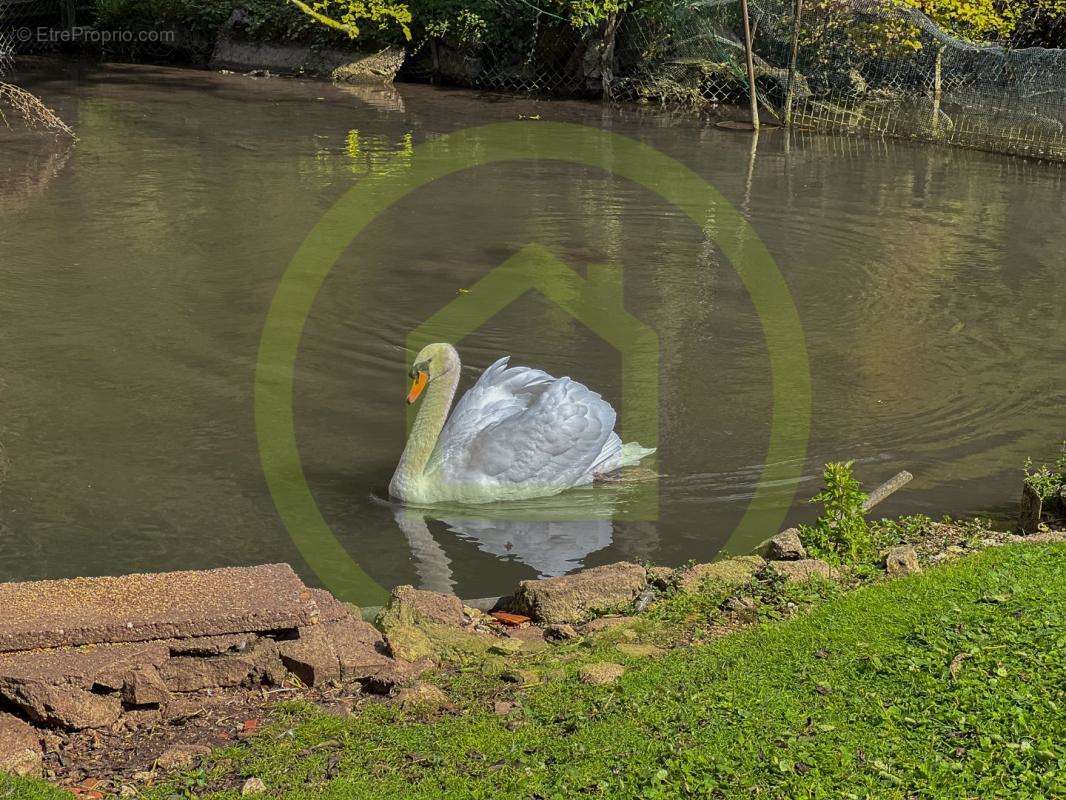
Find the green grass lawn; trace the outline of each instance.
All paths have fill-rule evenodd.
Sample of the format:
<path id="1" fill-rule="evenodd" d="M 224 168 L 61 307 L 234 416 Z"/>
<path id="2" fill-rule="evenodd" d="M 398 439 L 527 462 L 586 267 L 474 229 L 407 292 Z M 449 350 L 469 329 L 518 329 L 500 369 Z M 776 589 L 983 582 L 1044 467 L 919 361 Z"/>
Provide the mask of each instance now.
<path id="1" fill-rule="evenodd" d="M 913 577 L 880 583 L 829 599 L 801 617 L 762 624 L 723 639 L 656 658 L 628 660 L 628 672 L 612 687 L 580 685 L 570 674 L 583 661 L 603 659 L 598 645 L 564 664 L 565 674 L 526 690 L 503 689 L 498 680 L 468 675 L 442 685 L 456 697 L 474 698 L 469 712 L 425 721 L 384 704 L 368 704 L 349 718 L 333 717 L 306 707 L 289 707 L 250 745 L 220 752 L 207 770 L 150 792 L 161 799 L 253 775 L 264 779 L 273 795 L 294 798 L 571 798 L 575 797 L 872 798 L 1066 798 L 1066 708 L 1066 545 L 1020 545 L 992 549 Z M 34 783 L 0 783 L 0 796 L 44 798 Z M 508 690 L 521 705 L 510 717 L 495 716 L 491 699 Z"/>

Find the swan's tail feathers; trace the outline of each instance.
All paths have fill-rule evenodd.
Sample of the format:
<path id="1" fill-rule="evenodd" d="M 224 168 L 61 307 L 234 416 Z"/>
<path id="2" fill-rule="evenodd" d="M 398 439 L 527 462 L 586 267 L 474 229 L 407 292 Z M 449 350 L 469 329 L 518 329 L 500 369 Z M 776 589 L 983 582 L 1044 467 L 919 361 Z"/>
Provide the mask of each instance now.
<path id="1" fill-rule="evenodd" d="M 645 447 L 636 442 L 622 443 L 621 450 L 621 460 L 620 467 L 626 467 L 638 464 L 642 459 L 655 453 L 657 448 L 651 448 Z"/>
<path id="2" fill-rule="evenodd" d="M 655 452 L 655 448 L 646 448 L 636 443 L 623 444 L 617 434 L 612 432 L 604 446 L 598 458 L 588 473 L 591 479 L 600 478 L 613 474 L 625 467 L 636 465 L 645 457 Z"/>

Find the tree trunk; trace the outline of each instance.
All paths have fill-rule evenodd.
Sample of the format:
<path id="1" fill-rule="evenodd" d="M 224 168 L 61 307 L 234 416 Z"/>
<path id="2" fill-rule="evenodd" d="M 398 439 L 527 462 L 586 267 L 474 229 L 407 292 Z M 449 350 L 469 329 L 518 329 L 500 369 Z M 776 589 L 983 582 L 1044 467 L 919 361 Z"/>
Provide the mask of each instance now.
<path id="1" fill-rule="evenodd" d="M 606 102 L 611 100 L 612 96 L 613 71 L 615 39 L 621 16 L 620 12 L 612 12 L 608 17 L 605 23 L 601 42 L 600 59 L 601 92 L 602 100 Z"/>

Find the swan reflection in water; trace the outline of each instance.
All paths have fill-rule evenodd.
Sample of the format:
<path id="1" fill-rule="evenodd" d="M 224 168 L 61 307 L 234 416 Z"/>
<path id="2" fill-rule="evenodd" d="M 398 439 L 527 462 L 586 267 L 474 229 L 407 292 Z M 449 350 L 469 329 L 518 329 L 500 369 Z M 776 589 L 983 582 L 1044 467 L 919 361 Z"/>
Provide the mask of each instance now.
<path id="1" fill-rule="evenodd" d="M 449 560 L 441 544 L 434 538 L 429 525 L 429 520 L 439 520 L 449 532 L 476 545 L 481 551 L 503 559 L 517 561 L 531 568 L 541 578 L 563 575 L 582 566 L 587 556 L 609 546 L 613 539 L 613 523 L 611 519 L 553 520 L 443 517 L 429 516 L 425 510 L 398 506 L 393 509 L 396 522 L 407 538 L 420 582 L 420 588 L 451 594 L 455 585 Z"/>
<path id="2" fill-rule="evenodd" d="M 378 501 L 389 504 L 397 524 L 407 539 L 421 588 L 453 594 L 456 580 L 441 537 L 452 536 L 475 545 L 479 551 L 501 560 L 521 563 L 530 569 L 532 577 L 556 577 L 583 567 L 590 556 L 614 544 L 614 520 L 622 516 L 622 511 L 636 503 L 649 475 L 635 471 L 619 480 L 574 490 L 553 498 L 541 498 L 518 503 L 501 503 L 492 505 L 415 507 L 378 497 Z"/>

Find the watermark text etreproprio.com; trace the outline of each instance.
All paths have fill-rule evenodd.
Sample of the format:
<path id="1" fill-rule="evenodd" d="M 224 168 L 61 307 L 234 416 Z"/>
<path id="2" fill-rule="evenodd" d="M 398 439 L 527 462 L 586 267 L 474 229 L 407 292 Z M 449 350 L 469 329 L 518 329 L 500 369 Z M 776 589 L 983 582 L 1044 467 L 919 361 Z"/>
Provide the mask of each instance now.
<path id="1" fill-rule="evenodd" d="M 37 27 L 21 27 L 14 30 L 16 41 L 24 43 L 34 42 L 55 44 L 66 43 L 105 44 L 120 43 L 174 43 L 177 33 L 173 30 L 103 30 L 87 27 L 65 28 L 55 28 L 44 26 Z"/>

